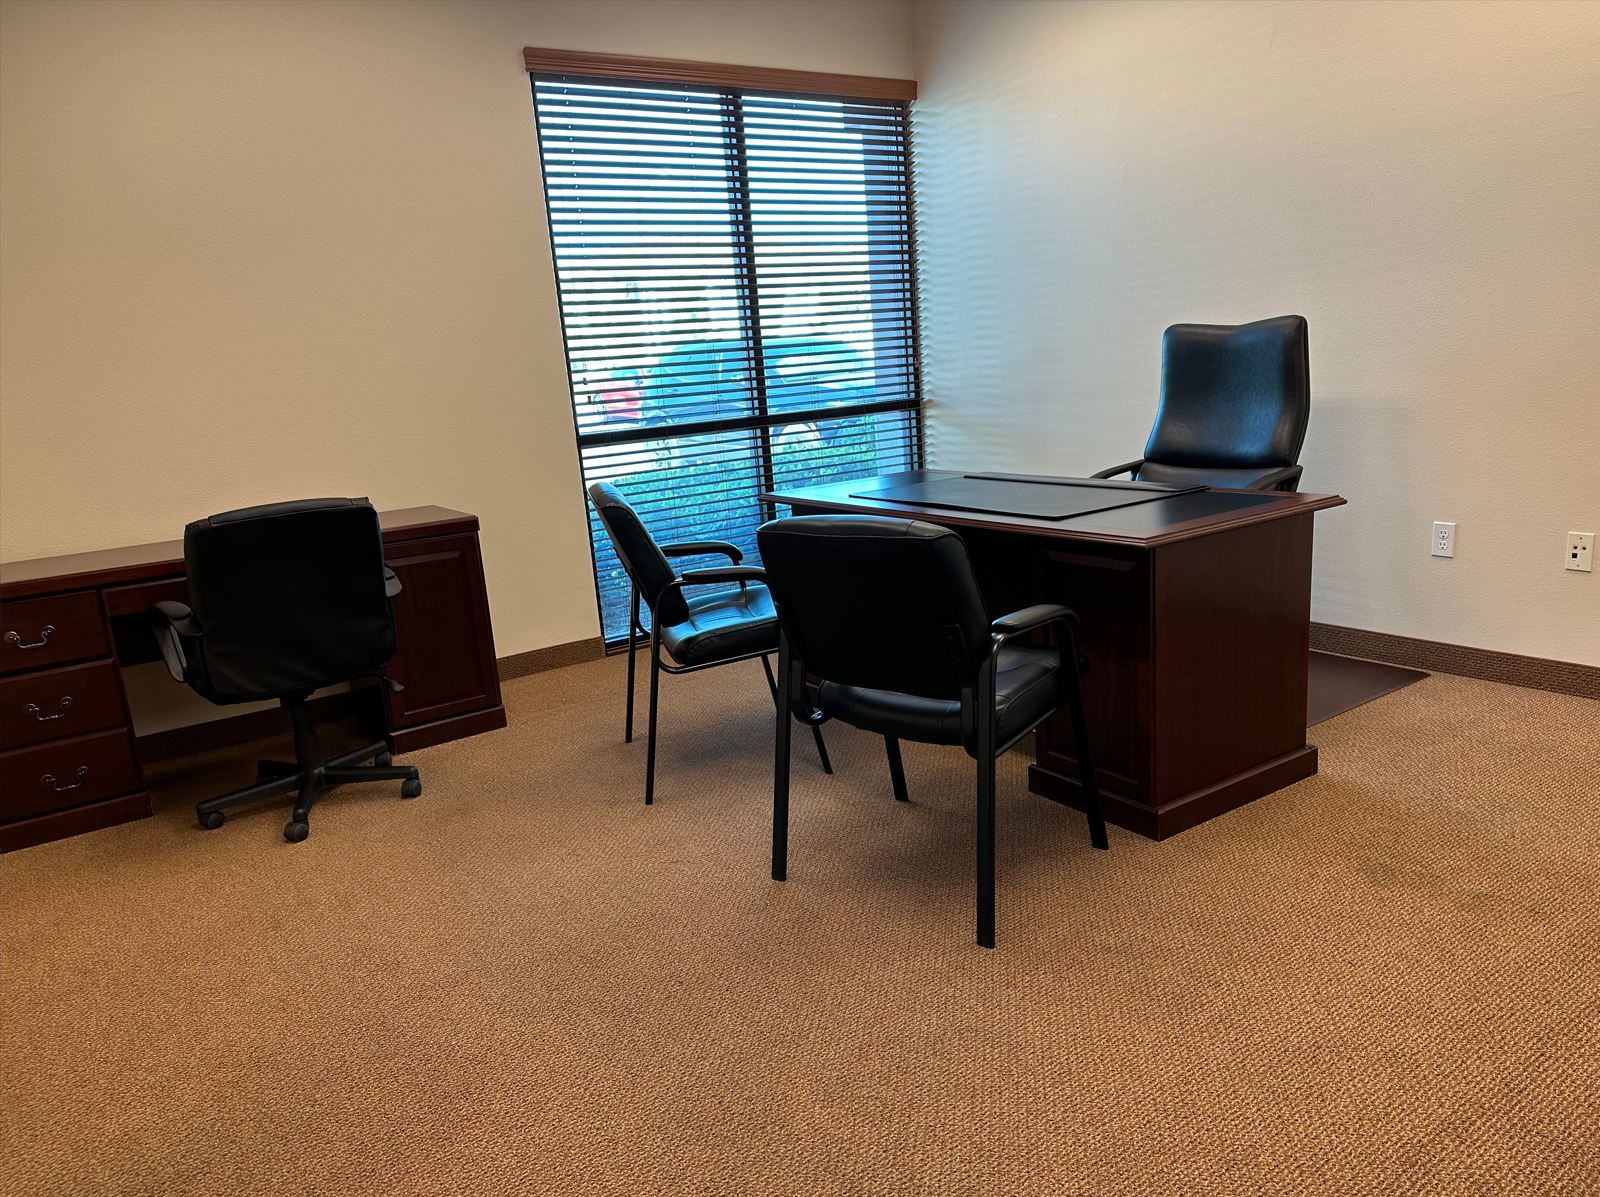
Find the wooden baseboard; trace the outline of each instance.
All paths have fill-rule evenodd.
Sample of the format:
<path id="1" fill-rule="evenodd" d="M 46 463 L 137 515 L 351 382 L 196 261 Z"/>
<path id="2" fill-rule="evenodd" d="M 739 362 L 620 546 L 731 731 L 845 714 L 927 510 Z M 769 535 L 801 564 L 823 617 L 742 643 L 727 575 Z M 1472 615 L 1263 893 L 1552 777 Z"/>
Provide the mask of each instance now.
<path id="1" fill-rule="evenodd" d="M 1600 667 L 1520 655 L 1315 622 L 1311 623 L 1311 649 L 1440 673 L 1452 674 L 1600 700 Z"/>
<path id="2" fill-rule="evenodd" d="M 602 636 L 589 639 L 565 643 L 499 658 L 499 676 L 502 681 L 600 658 L 606 654 Z"/>

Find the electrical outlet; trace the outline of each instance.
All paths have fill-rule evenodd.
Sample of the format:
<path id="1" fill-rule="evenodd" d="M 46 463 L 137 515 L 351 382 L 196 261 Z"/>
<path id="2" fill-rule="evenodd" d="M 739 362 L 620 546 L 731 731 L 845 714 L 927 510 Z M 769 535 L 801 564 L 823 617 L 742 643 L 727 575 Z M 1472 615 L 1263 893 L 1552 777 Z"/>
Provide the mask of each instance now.
<path id="1" fill-rule="evenodd" d="M 1572 571 L 1592 572 L 1592 568 L 1594 537 L 1594 533 L 1569 532 L 1568 537 L 1565 569 Z"/>
<path id="2" fill-rule="evenodd" d="M 1452 522 L 1435 522 L 1433 526 L 1432 547 L 1432 556 L 1452 559 L 1454 555 L 1456 523 Z"/>

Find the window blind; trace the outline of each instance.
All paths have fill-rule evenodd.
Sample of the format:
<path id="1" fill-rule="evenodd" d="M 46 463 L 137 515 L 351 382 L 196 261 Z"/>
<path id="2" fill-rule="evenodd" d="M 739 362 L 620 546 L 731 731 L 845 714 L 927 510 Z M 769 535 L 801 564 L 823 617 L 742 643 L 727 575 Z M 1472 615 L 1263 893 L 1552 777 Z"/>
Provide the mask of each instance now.
<path id="1" fill-rule="evenodd" d="M 871 476 L 920 465 L 921 437 L 905 102 L 786 94 L 696 84 L 601 79 L 534 72 L 533 91 L 561 313 L 584 482 L 612 481 L 636 507 L 658 542 L 716 539 L 734 542 L 756 564 L 755 528 L 775 514 L 756 499 L 761 492 Z M 590 521 L 602 623 L 608 642 L 627 637 L 629 583 L 591 506 Z"/>

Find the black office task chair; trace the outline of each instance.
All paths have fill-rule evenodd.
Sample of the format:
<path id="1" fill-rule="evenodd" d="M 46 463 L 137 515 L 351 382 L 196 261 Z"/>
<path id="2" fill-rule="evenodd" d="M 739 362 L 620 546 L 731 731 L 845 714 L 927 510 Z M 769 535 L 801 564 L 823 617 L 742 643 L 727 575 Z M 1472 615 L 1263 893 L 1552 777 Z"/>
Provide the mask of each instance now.
<path id="1" fill-rule="evenodd" d="M 211 830 L 223 825 L 226 808 L 284 794 L 298 794 L 284 837 L 294 843 L 307 838 L 310 807 L 327 787 L 354 782 L 400 779 L 404 798 L 422 793 L 418 769 L 393 765 L 388 742 L 381 740 L 326 761 L 305 700 L 318 688 L 381 674 L 397 646 L 389 600 L 401 590 L 398 578 L 385 566 L 378 514 L 366 499 L 333 498 L 297 501 L 240 509 L 191 523 L 185 529 L 184 547 L 190 606 L 166 600 L 152 609 L 157 637 L 171 675 L 218 705 L 277 699 L 292 718 L 295 763 L 260 761 L 255 785 L 197 804 L 200 825 Z"/>
<path id="2" fill-rule="evenodd" d="M 617 487 L 599 481 L 588 487 L 589 496 L 631 583 L 625 740 L 632 743 L 637 636 L 650 636 L 651 670 L 645 803 L 653 803 L 659 682 L 659 673 L 682 674 L 759 657 L 775 699 L 777 691 L 768 655 L 777 652 L 779 636 L 776 616 L 761 568 L 742 566 L 743 553 L 736 545 L 718 540 L 658 545 Z M 720 555 L 730 558 L 731 566 L 675 573 L 667 558 Z M 824 773 L 833 773 L 817 718 L 811 726 Z M 640 619 L 641 596 L 651 612 L 652 624 L 647 634 Z M 685 587 L 714 585 L 722 588 L 686 597 Z M 660 658 L 663 646 L 677 664 L 668 664 Z"/>
<path id="3" fill-rule="evenodd" d="M 815 705 L 826 716 L 884 736 L 897 800 L 907 799 L 898 740 L 960 746 L 977 761 L 977 943 L 993 948 L 995 940 L 995 760 L 1063 705 L 1070 711 L 1092 843 L 1103 850 L 1108 845 L 1078 678 L 1088 665 L 1075 649 L 1076 614 L 1062 605 L 1037 605 L 990 622 L 963 543 L 953 531 L 913 520 L 841 515 L 782 519 L 763 525 L 757 535 L 782 631 L 779 672 L 786 702 L 779 704 L 775 766 L 772 877 L 785 880 L 787 860 L 790 719 L 813 716 L 807 674 L 822 678 Z M 1046 626 L 1055 628 L 1054 648 L 1011 641 Z"/>
<path id="4" fill-rule="evenodd" d="M 1309 417 L 1310 398 L 1307 320 L 1292 315 L 1235 326 L 1178 324 L 1164 333 L 1160 407 L 1143 457 L 1094 474 L 1097 479 L 1128 473 L 1137 481 L 1259 490 L 1296 491 L 1303 468 L 1297 464 Z"/>

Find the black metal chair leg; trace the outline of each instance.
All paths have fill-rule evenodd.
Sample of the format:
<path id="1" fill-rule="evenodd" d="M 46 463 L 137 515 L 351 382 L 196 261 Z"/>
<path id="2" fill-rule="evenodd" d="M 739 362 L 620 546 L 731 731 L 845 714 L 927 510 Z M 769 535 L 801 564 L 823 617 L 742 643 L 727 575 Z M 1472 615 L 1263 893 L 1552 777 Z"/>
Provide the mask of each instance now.
<path id="1" fill-rule="evenodd" d="M 833 771 L 820 728 L 816 723 L 810 725 L 824 774 L 832 775 Z"/>
<path id="2" fill-rule="evenodd" d="M 976 940 L 979 946 L 992 949 L 995 945 L 996 904 L 995 781 L 995 685 L 993 653 L 988 662 L 978 671 L 977 719 L 976 902 Z"/>
<path id="3" fill-rule="evenodd" d="M 760 658 L 774 703 L 778 701 L 778 691 L 776 681 L 767 655 L 762 655 Z"/>
<path id="4" fill-rule="evenodd" d="M 644 803 L 653 805 L 653 786 L 656 756 L 657 737 L 658 701 L 660 670 L 659 648 L 657 635 L 653 627 L 651 645 L 651 669 L 648 720 L 647 771 Z"/>
<path id="5" fill-rule="evenodd" d="M 776 718 L 771 876 L 774 881 L 786 881 L 789 801 L 789 784 L 792 717 L 785 693 L 776 704 Z M 786 641 L 780 639 L 780 676 L 784 677 L 786 691 L 790 668 L 789 653 Z"/>
<path id="6" fill-rule="evenodd" d="M 639 621 L 640 596 L 636 583 L 632 589 L 629 623 L 627 689 L 625 733 L 625 743 L 631 743 L 633 738 L 633 723 L 635 680 L 636 633 Z"/>
<path id="7" fill-rule="evenodd" d="M 884 736 L 895 799 L 901 802 L 909 801 L 899 741 L 896 737 Z"/>
<path id="8" fill-rule="evenodd" d="M 1092 845 L 1105 851 L 1109 847 L 1097 777 L 1097 773 L 1090 746 L 1087 724 L 1080 694 L 1075 692 L 1070 696 L 1068 705 L 1073 728 L 1080 783 L 1083 791 L 1085 811 L 1089 824 Z"/>

